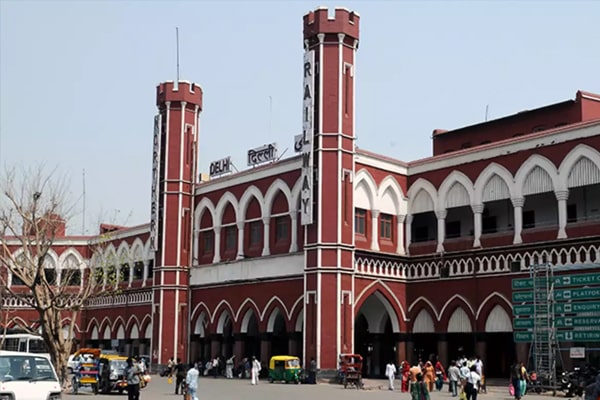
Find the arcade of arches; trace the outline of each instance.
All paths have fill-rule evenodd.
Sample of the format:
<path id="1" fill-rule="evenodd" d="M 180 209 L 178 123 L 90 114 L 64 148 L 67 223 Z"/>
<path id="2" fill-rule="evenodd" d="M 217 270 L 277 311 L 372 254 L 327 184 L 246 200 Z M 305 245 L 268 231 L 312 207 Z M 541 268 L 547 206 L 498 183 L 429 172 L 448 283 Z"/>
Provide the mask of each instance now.
<path id="1" fill-rule="evenodd" d="M 372 377 L 382 377 L 385 371 L 385 364 L 390 360 L 416 362 L 438 356 L 446 366 L 450 360 L 463 355 L 479 355 L 485 362 L 487 375 L 491 377 L 505 376 L 515 357 L 515 346 L 512 339 L 512 322 L 506 310 L 499 304 L 493 305 L 485 316 L 483 312 L 477 318 L 466 304 L 459 304 L 455 308 L 443 310 L 444 315 L 440 317 L 430 308 L 417 302 L 414 310 L 409 310 L 408 321 L 403 326 L 404 315 L 398 315 L 391 303 L 379 290 L 365 298 L 356 313 L 354 328 L 354 350 L 365 358 L 363 374 Z M 283 313 L 276 309 L 262 322 L 263 330 L 255 312 L 251 310 L 240 316 L 239 324 L 235 324 L 228 310 L 222 313 L 211 322 L 206 312 L 202 312 L 195 320 L 191 338 L 190 353 L 195 360 L 204 362 L 218 355 L 228 358 L 235 354 L 238 361 L 245 357 L 256 356 L 265 363 L 274 354 L 292 354 L 303 358 L 302 334 L 303 317 L 301 313 L 296 320 L 287 322 Z M 476 320 L 485 321 L 485 328 L 481 333 L 474 328 Z M 410 333 L 400 330 L 409 328 Z M 494 347 L 486 344 L 494 342 Z"/>

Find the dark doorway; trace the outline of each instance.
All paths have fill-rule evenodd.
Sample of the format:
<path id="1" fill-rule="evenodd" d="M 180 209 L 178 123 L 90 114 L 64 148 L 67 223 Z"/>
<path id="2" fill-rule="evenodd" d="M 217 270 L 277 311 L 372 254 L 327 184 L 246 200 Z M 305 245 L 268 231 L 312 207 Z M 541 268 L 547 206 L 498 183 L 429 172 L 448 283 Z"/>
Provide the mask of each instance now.
<path id="1" fill-rule="evenodd" d="M 274 322 L 272 340 L 272 355 L 287 355 L 289 351 L 289 341 L 286 328 L 285 320 L 283 316 L 278 312 Z"/>

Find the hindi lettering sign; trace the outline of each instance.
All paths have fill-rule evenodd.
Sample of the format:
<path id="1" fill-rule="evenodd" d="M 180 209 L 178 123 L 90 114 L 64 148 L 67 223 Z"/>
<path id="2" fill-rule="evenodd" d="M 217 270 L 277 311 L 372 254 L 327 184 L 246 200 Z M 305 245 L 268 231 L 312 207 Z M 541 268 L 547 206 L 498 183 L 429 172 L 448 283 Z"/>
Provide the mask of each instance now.
<path id="1" fill-rule="evenodd" d="M 600 284 L 600 273 L 590 273 L 588 274 L 576 274 L 555 276 L 553 279 L 554 287 L 582 286 L 589 285 Z M 512 280 L 512 290 L 533 289 L 533 278 L 518 278 Z M 536 279 L 537 286 L 545 287 L 546 277 L 540 277 Z"/>
<path id="2" fill-rule="evenodd" d="M 600 287 L 593 287 L 595 288 L 565 289 L 555 290 L 553 293 L 554 300 L 560 301 L 561 300 L 574 300 L 595 299 L 600 298 Z M 523 291 L 521 292 L 512 292 L 512 299 L 513 303 L 528 302 L 534 302 L 534 291 Z M 547 301 L 545 292 L 539 291 L 540 292 L 535 292 L 536 300 L 543 301 Z"/>
<path id="3" fill-rule="evenodd" d="M 559 303 L 555 304 L 554 309 L 555 314 L 584 313 L 600 313 L 600 302 L 574 302 L 570 303 Z M 513 305 L 513 314 L 516 316 L 525 316 L 534 314 L 534 308 L 533 304 L 527 304 L 523 305 Z"/>
<path id="4" fill-rule="evenodd" d="M 154 117 L 154 134 L 153 153 L 152 176 L 151 207 L 150 234 L 150 240 L 151 246 L 154 251 L 158 250 L 158 233 L 159 207 L 160 183 L 161 151 L 162 116 L 160 113 Z"/>
<path id="5" fill-rule="evenodd" d="M 277 147 L 276 143 L 270 143 L 257 148 L 248 150 L 247 156 L 247 160 L 248 166 L 255 166 L 266 162 L 273 161 L 277 158 Z"/>
<path id="6" fill-rule="evenodd" d="M 556 333 L 556 339 L 560 342 L 595 342 L 600 341 L 600 331 L 560 331 Z M 514 331 L 513 336 L 515 342 L 531 342 L 533 339 L 533 331 Z M 547 332 L 535 335 L 542 340 L 549 340 L 548 333 Z"/>
<path id="7" fill-rule="evenodd" d="M 315 57 L 313 49 L 305 52 L 304 57 L 304 65 L 303 70 L 304 74 L 303 83 L 303 122 L 302 145 L 301 154 L 302 158 L 301 181 L 301 225 L 309 225 L 313 223 L 313 188 L 314 184 L 313 169 L 313 146 L 314 124 L 314 85 L 315 79 L 314 75 L 315 69 Z"/>
<path id="8" fill-rule="evenodd" d="M 586 316 L 564 317 L 557 317 L 554 319 L 555 327 L 560 328 L 593 328 L 587 330 L 595 330 L 594 328 L 600 329 L 600 315 L 598 316 Z M 534 318 L 517 318 L 513 320 L 513 327 L 516 329 L 526 329 L 534 327 Z"/>
<path id="9" fill-rule="evenodd" d="M 232 168 L 231 157 L 229 156 L 222 159 L 214 161 L 210 164 L 209 174 L 211 178 L 225 174 L 230 173 Z"/>

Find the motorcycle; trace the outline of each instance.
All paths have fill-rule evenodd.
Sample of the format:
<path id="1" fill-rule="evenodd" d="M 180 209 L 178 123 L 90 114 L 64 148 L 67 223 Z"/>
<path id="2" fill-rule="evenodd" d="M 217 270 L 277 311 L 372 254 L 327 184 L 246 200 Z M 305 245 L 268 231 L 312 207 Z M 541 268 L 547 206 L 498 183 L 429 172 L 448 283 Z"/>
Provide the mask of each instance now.
<path id="1" fill-rule="evenodd" d="M 586 365 L 584 368 L 578 367 L 574 367 L 573 371 L 563 371 L 561 375 L 561 390 L 565 393 L 565 397 L 582 397 L 585 391 L 586 387 L 594 383 L 598 374 L 598 370 L 594 367 L 590 365 Z"/>

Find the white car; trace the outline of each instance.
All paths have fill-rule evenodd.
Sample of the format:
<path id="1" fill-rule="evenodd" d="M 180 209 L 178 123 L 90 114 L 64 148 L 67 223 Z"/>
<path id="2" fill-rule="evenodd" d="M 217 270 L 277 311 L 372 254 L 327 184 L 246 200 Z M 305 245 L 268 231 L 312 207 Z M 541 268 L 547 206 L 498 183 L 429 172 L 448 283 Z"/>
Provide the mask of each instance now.
<path id="1" fill-rule="evenodd" d="M 54 368 L 49 357 L 43 354 L 1 351 L 0 354 L 0 400 L 62 400 L 61 387 Z"/>

